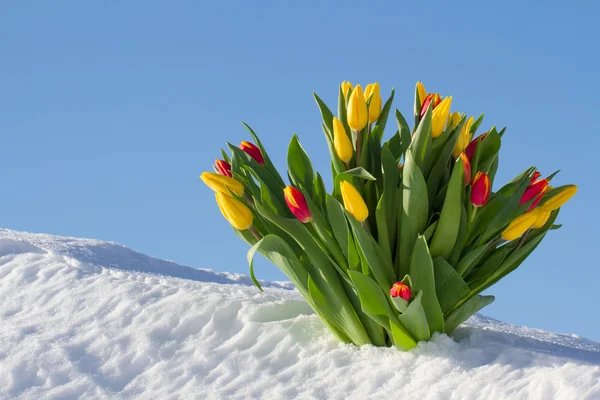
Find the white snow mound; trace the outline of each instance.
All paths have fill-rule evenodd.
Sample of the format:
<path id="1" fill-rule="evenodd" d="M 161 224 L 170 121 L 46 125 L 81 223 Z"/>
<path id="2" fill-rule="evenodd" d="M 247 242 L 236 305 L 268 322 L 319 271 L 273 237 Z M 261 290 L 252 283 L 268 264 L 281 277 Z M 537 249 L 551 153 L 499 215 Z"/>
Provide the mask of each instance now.
<path id="1" fill-rule="evenodd" d="M 103 399 L 107 398 L 175 399 L 377 399 L 382 398 L 427 399 L 600 399 L 600 344 L 583 338 L 510 325 L 482 316 L 473 317 L 456 331 L 452 338 L 441 334 L 406 354 L 393 349 L 344 345 L 332 338 L 298 293 L 287 283 L 266 283 L 262 293 L 244 276 L 190 268 L 150 257 L 113 243 L 0 230 L 0 399 Z"/>

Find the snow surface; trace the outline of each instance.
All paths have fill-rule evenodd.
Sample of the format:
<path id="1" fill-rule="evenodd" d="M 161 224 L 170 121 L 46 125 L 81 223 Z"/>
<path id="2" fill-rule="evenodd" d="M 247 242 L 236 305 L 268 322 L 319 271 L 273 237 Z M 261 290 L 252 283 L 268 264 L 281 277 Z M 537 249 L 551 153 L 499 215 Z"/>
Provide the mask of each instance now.
<path id="1" fill-rule="evenodd" d="M 290 283 L 264 283 L 265 293 L 259 292 L 246 276 L 194 269 L 144 255 L 114 243 L 16 232 L 0 229 L 0 399 L 101 399 L 105 398 L 178 399 L 363 399 L 376 398 L 437 399 L 600 399 L 600 344 L 580 337 L 514 326 L 478 315 L 456 330 L 452 338 L 441 335 L 409 352 L 366 346 L 360 348 L 335 342 Z"/>

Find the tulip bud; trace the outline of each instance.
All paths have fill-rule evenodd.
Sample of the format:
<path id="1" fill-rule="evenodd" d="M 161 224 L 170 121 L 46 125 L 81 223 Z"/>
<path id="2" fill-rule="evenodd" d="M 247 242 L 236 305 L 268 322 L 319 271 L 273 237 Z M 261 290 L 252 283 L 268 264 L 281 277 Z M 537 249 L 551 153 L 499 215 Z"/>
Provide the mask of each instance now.
<path id="1" fill-rule="evenodd" d="M 242 141 L 239 147 L 239 148 L 245 152 L 249 155 L 262 166 L 264 166 L 264 159 L 262 154 L 259 148 L 252 143 L 246 141 Z"/>
<path id="2" fill-rule="evenodd" d="M 216 160 L 215 164 L 216 168 L 221 175 L 229 177 L 232 177 L 231 169 L 231 165 L 227 162 L 223 160 Z"/>
<path id="3" fill-rule="evenodd" d="M 469 143 L 469 144 L 465 150 L 465 152 L 470 161 L 472 162 L 478 143 L 483 140 L 487 137 L 488 133 L 484 133 Z"/>
<path id="4" fill-rule="evenodd" d="M 244 188 L 243 184 L 233 178 L 210 172 L 204 172 L 200 177 L 207 186 L 216 192 L 219 192 L 228 195 L 230 194 L 230 191 L 240 196 L 244 195 Z"/>
<path id="5" fill-rule="evenodd" d="M 452 100 L 452 96 L 448 96 L 441 101 L 438 106 L 434 108 L 432 116 L 432 137 L 435 138 L 440 136 L 443 132 L 445 126 L 447 122 L 450 111 Z"/>
<path id="6" fill-rule="evenodd" d="M 520 205 L 522 205 L 537 197 L 543 194 L 547 189 L 549 182 L 547 179 L 541 179 L 528 186 L 520 200 Z"/>
<path id="7" fill-rule="evenodd" d="M 472 135 L 470 131 L 472 125 L 474 121 L 474 117 L 471 116 L 465 123 L 459 134 L 458 138 L 452 153 L 455 157 L 462 152 L 464 152 L 472 138 Z"/>
<path id="8" fill-rule="evenodd" d="M 343 81 L 341 85 L 342 91 L 345 98 L 347 97 L 349 90 L 350 92 L 353 88 L 352 84 L 348 81 Z"/>
<path id="9" fill-rule="evenodd" d="M 348 163 L 352 159 L 353 153 L 353 147 L 351 142 L 341 121 L 334 116 L 333 123 L 334 147 L 337 155 L 344 163 Z"/>
<path id="10" fill-rule="evenodd" d="M 544 226 L 548 220 L 551 214 L 551 211 L 547 211 L 540 208 L 539 208 L 535 210 L 537 215 L 537 219 L 534 222 L 531 227 L 531 229 L 538 229 Z"/>
<path id="11" fill-rule="evenodd" d="M 358 131 L 362 130 L 367 124 L 368 120 L 368 112 L 366 103 L 362 89 L 361 85 L 356 85 L 351 94 L 348 102 L 347 113 L 348 124 L 351 129 Z"/>
<path id="12" fill-rule="evenodd" d="M 422 119 L 426 112 L 431 102 L 432 103 L 433 101 L 432 110 L 434 110 L 442 101 L 440 96 L 438 93 L 432 94 L 434 93 L 427 95 L 421 107 L 421 111 L 420 118 Z"/>
<path id="13" fill-rule="evenodd" d="M 491 189 L 490 181 L 488 175 L 480 171 L 475 175 L 472 183 L 471 196 L 471 203 L 476 207 L 482 207 L 488 202 Z"/>
<path id="14" fill-rule="evenodd" d="M 311 221 L 312 217 L 303 194 L 297 189 L 291 186 L 287 186 L 287 187 L 283 189 L 284 195 L 285 200 L 290 210 L 295 217 L 302 223 L 306 223 Z"/>
<path id="15" fill-rule="evenodd" d="M 566 188 L 559 193 L 555 196 L 551 198 L 542 205 L 541 208 L 547 211 L 551 211 L 555 210 L 559 208 L 567 202 L 577 192 L 578 186 L 572 185 Z"/>
<path id="16" fill-rule="evenodd" d="M 352 215 L 360 222 L 362 222 L 366 220 L 369 214 L 367 206 L 360 194 L 352 184 L 347 181 L 343 181 L 340 183 L 340 187 L 345 209 Z"/>
<path id="17" fill-rule="evenodd" d="M 538 215 L 537 210 L 533 210 L 525 213 L 514 219 L 509 225 L 502 233 L 501 236 L 504 240 L 511 241 L 523 235 L 527 230 L 531 228 L 533 224 L 537 221 Z"/>
<path id="18" fill-rule="evenodd" d="M 422 106 L 427 96 L 427 94 L 424 86 L 423 83 L 419 82 L 417 82 L 416 86 L 417 92 L 419 99 L 419 104 L 421 107 L 422 109 Z"/>
<path id="19" fill-rule="evenodd" d="M 458 158 L 458 160 L 462 161 L 463 165 L 464 175 L 465 186 L 469 185 L 471 181 L 471 166 L 469 160 L 466 156 L 465 153 L 461 153 Z"/>
<path id="20" fill-rule="evenodd" d="M 370 97 L 371 100 L 368 106 L 368 123 L 372 123 L 376 122 L 379 117 L 381 113 L 382 107 L 382 100 L 380 94 L 380 87 L 379 83 L 372 83 L 374 84 L 369 84 L 365 90 L 364 96 L 366 102 Z"/>
<path id="21" fill-rule="evenodd" d="M 235 228 L 239 230 L 244 230 L 251 227 L 253 220 L 253 215 L 251 210 L 242 202 L 228 195 L 221 192 L 216 192 L 216 200 L 222 214 L 230 223 Z"/>
<path id="22" fill-rule="evenodd" d="M 401 282 L 395 282 L 390 290 L 390 295 L 392 298 L 399 297 L 406 301 L 410 301 L 411 295 L 411 290 L 409 286 Z"/>
<path id="23" fill-rule="evenodd" d="M 448 119 L 448 127 L 456 127 L 459 123 L 461 119 L 461 116 L 459 112 L 454 112 L 452 113 L 451 113 Z"/>
<path id="24" fill-rule="evenodd" d="M 541 175 L 542 174 L 538 171 L 535 171 L 533 175 L 530 182 L 532 184 L 538 180 Z"/>

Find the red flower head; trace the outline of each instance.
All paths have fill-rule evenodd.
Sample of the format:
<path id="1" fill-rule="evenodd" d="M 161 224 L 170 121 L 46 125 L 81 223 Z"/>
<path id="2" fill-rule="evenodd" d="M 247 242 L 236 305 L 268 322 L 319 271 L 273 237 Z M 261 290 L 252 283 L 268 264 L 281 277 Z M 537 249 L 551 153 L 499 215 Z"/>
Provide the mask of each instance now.
<path id="1" fill-rule="evenodd" d="M 490 180 L 488 175 L 482 172 L 477 172 L 474 178 L 472 183 L 471 196 L 471 203 L 476 207 L 481 207 L 485 205 L 488 201 L 491 190 Z"/>
<path id="2" fill-rule="evenodd" d="M 231 169 L 231 165 L 227 162 L 223 160 L 216 160 L 215 164 L 217 170 L 220 174 L 228 177 L 232 177 Z"/>
<path id="3" fill-rule="evenodd" d="M 546 191 L 549 185 L 549 181 L 546 179 L 542 179 L 534 182 L 528 186 L 520 200 L 520 206 L 534 199 L 533 203 L 529 206 L 528 210 L 532 209 L 540 202 L 542 197 Z"/>
<path id="4" fill-rule="evenodd" d="M 433 105 L 432 110 L 436 108 L 441 102 L 441 98 L 439 94 L 438 93 L 432 94 L 434 93 L 427 95 L 422 105 L 420 118 L 422 119 L 428 108 L 430 103 L 433 101 Z"/>
<path id="5" fill-rule="evenodd" d="M 259 148 L 252 143 L 246 141 L 242 141 L 239 147 L 242 150 L 248 154 L 262 166 L 264 166 L 264 159 L 262 154 Z"/>
<path id="6" fill-rule="evenodd" d="M 302 192 L 291 186 L 287 186 L 284 190 L 284 197 L 289 209 L 292 213 L 300 222 L 305 223 L 310 222 L 312 217 Z"/>
<path id="7" fill-rule="evenodd" d="M 394 284 L 390 290 L 390 296 L 393 297 L 400 297 L 406 301 L 409 301 L 411 296 L 411 290 L 409 286 L 401 282 L 396 282 Z"/>
<path id="8" fill-rule="evenodd" d="M 462 161 L 463 165 L 465 186 L 469 185 L 471 181 L 471 165 L 469 160 L 465 153 L 464 152 L 459 155 L 458 159 Z"/>
<path id="9" fill-rule="evenodd" d="M 465 150 L 465 154 L 466 154 L 470 162 L 472 162 L 478 143 L 483 140 L 487 137 L 488 133 L 484 133 L 469 143 Z"/>

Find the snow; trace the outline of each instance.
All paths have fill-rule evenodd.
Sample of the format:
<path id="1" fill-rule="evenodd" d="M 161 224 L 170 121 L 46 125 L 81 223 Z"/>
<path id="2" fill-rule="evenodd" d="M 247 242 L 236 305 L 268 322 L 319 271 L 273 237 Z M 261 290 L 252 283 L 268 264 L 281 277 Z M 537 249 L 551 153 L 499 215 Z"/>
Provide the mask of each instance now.
<path id="1" fill-rule="evenodd" d="M 246 276 L 194 269 L 144 255 L 114 243 L 16 232 L 0 229 L 0 399 L 102 399 L 106 398 L 175 399 L 366 399 L 370 398 L 447 399 L 600 399 L 600 344 L 580 337 L 514 326 L 479 315 L 457 329 L 452 338 L 441 335 L 409 352 L 366 346 L 359 348 L 335 342 L 290 283 L 264 283 L 265 292 L 260 293 Z"/>

